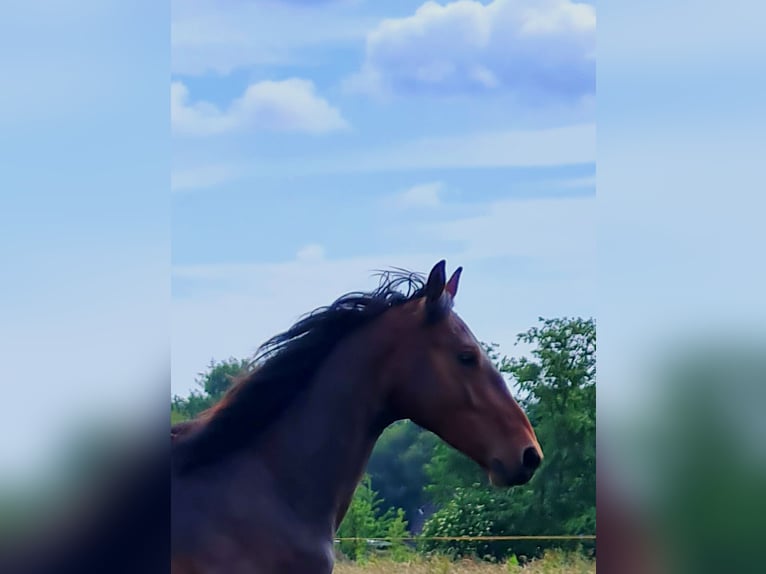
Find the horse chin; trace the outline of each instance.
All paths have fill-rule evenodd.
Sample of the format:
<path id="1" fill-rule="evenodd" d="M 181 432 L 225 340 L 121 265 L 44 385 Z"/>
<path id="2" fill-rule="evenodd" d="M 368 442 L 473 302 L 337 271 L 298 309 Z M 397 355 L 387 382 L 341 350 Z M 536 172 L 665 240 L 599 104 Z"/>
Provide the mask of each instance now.
<path id="1" fill-rule="evenodd" d="M 498 474 L 494 472 L 490 471 L 488 474 L 489 482 L 492 487 L 499 488 L 509 488 L 514 486 L 507 476 Z"/>
<path id="2" fill-rule="evenodd" d="M 489 465 L 488 474 L 490 484 L 495 487 L 502 488 L 508 488 L 525 484 L 531 479 L 531 473 L 526 472 L 522 467 L 516 472 L 510 472 L 506 466 L 499 459 L 495 458 Z"/>

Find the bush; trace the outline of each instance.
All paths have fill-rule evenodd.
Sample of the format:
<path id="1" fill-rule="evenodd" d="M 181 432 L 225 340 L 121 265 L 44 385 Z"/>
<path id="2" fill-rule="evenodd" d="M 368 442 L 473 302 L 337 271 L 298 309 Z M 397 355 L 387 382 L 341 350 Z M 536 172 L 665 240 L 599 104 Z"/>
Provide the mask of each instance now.
<path id="1" fill-rule="evenodd" d="M 377 492 L 372 489 L 370 476 L 365 474 L 355 492 L 346 515 L 337 532 L 338 538 L 351 538 L 355 540 L 341 540 L 339 545 L 341 553 L 352 560 L 365 561 L 373 551 L 373 546 L 368 543 L 368 539 L 383 538 L 391 538 L 390 544 L 386 544 L 387 552 L 393 560 L 406 560 L 409 555 L 409 551 L 404 543 L 404 539 L 408 536 L 407 523 L 402 509 L 390 509 L 384 513 L 379 512 L 382 501 Z"/>

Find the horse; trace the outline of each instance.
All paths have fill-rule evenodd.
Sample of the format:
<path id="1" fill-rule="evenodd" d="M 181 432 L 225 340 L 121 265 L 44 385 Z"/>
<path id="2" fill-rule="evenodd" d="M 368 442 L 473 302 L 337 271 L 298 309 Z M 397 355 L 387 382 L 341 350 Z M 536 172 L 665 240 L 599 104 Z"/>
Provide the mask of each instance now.
<path id="1" fill-rule="evenodd" d="M 434 265 L 427 277 L 399 269 L 382 272 L 379 286 L 371 292 L 352 292 L 298 320 L 292 327 L 262 344 L 251 365 L 215 406 L 195 419 L 172 428 L 171 465 L 171 571 L 175 574 L 329 574 L 334 570 L 334 538 L 380 434 L 392 423 L 405 418 L 432 432 L 477 463 L 497 488 L 527 484 L 543 460 L 543 452 L 529 420 L 471 330 L 453 310 L 462 267 L 447 280 L 445 260 Z"/>

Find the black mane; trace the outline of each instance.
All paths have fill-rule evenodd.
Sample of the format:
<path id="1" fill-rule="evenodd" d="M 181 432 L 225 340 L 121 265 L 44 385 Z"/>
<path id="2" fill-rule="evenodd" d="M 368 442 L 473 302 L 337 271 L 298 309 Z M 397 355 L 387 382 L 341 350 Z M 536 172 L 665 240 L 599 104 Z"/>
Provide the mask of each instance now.
<path id="1" fill-rule="evenodd" d="M 208 463 L 236 450 L 259 435 L 284 412 L 297 396 L 309 386 L 317 369 L 340 340 L 375 319 L 388 310 L 424 295 L 425 281 L 421 275 L 405 270 L 396 269 L 379 273 L 381 283 L 371 292 L 353 292 L 342 296 L 328 306 L 317 309 L 302 318 L 286 331 L 271 338 L 262 345 L 246 370 L 199 427 L 188 432 L 179 431 L 183 435 L 174 446 L 174 457 L 180 468 L 186 470 Z"/>

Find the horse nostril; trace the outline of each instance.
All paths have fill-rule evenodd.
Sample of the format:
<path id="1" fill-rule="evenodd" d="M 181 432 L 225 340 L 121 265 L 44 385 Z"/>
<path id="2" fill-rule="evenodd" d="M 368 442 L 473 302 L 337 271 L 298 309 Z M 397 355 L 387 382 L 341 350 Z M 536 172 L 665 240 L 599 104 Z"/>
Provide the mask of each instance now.
<path id="1" fill-rule="evenodd" d="M 540 466 L 541 462 L 541 457 L 538 451 L 535 447 L 527 447 L 524 451 L 522 461 L 523 466 L 530 470 L 534 471 Z"/>

